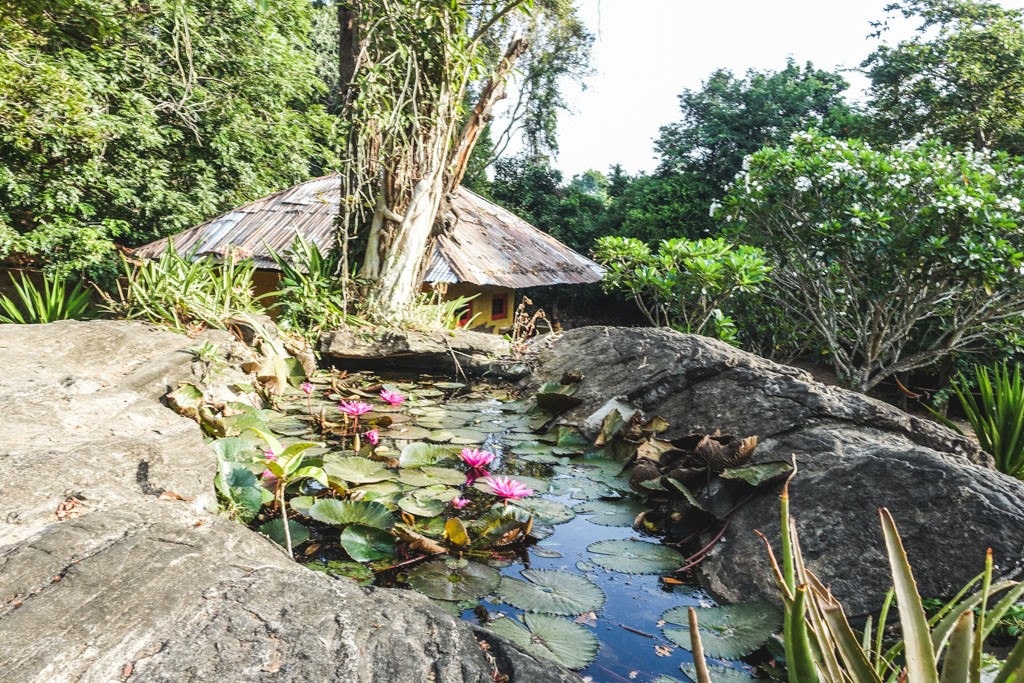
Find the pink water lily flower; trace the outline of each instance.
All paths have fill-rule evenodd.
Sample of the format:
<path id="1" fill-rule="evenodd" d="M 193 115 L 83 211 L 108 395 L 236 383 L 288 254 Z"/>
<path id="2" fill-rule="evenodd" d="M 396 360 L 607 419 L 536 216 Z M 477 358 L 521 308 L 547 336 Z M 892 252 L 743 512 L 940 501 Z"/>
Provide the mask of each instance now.
<path id="1" fill-rule="evenodd" d="M 490 487 L 493 494 L 506 500 L 512 500 L 524 498 L 531 495 L 535 492 L 522 483 L 518 481 L 505 476 L 492 476 L 483 480 Z"/>
<path id="2" fill-rule="evenodd" d="M 343 413 L 352 417 L 357 417 L 365 414 L 371 411 L 372 407 L 367 403 L 359 401 L 340 401 L 339 410 Z"/>
<path id="3" fill-rule="evenodd" d="M 379 444 L 379 433 L 377 429 L 372 429 L 367 431 L 364 436 L 371 445 L 375 446 Z"/>
<path id="4" fill-rule="evenodd" d="M 468 448 L 463 448 L 458 456 L 473 469 L 481 469 L 491 463 L 495 456 L 491 453 L 485 450 L 472 449 Z"/>
<path id="5" fill-rule="evenodd" d="M 278 456 L 269 448 L 262 450 L 266 461 L 278 461 Z M 265 469 L 261 474 L 261 478 L 265 480 L 276 480 L 276 476 L 268 469 Z"/>
<path id="6" fill-rule="evenodd" d="M 456 509 L 460 510 L 467 506 L 470 501 L 466 499 L 460 497 L 454 499 L 450 501 L 451 505 Z"/>
<path id="7" fill-rule="evenodd" d="M 392 406 L 396 406 L 399 405 L 405 401 L 406 397 L 398 393 L 382 388 L 379 395 L 382 400 Z"/>
<path id="8" fill-rule="evenodd" d="M 306 381 L 300 385 L 300 389 L 308 396 L 313 392 L 314 386 L 311 382 Z"/>

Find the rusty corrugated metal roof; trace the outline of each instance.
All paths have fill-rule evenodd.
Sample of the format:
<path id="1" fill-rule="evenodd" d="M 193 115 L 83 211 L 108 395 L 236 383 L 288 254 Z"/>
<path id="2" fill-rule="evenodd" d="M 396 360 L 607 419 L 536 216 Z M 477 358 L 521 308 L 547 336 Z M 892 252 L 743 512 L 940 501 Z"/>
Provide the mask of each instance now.
<path id="1" fill-rule="evenodd" d="M 604 275 L 601 266 L 574 251 L 515 215 L 461 186 L 455 193 L 452 202 L 453 219 L 449 232 L 440 237 L 429 262 L 424 282 L 464 282 L 513 288 L 596 282 Z M 144 258 L 156 258 L 165 251 L 170 239 L 178 253 L 222 257 L 232 248 L 252 256 L 260 268 L 277 269 L 266 246 L 280 253 L 286 252 L 299 233 L 325 251 L 332 243 L 335 217 L 339 207 L 340 187 L 337 173 L 305 182 L 238 208 L 193 228 L 138 248 L 134 254 Z"/>

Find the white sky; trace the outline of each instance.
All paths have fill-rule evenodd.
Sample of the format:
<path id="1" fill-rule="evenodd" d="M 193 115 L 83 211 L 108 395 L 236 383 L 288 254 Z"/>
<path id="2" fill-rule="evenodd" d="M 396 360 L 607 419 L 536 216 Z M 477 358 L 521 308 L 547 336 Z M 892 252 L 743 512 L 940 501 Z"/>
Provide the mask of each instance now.
<path id="1" fill-rule="evenodd" d="M 592 57 L 593 74 L 582 92 L 570 85 L 565 92 L 576 113 L 561 116 L 558 132 L 560 152 L 554 166 L 562 170 L 566 180 L 590 167 L 605 172 L 611 164 L 620 163 L 630 173 L 655 169 L 653 144 L 660 126 L 680 119 L 677 97 L 684 88 L 697 89 L 716 68 L 728 68 L 740 76 L 749 68 L 778 70 L 784 67 L 787 56 L 793 56 L 801 65 L 810 59 L 817 68 L 856 67 L 879 42 L 865 37 L 873 30 L 868 22 L 886 17 L 882 8 L 891 0 L 623 0 L 577 0 L 581 14 L 596 37 Z M 890 31 L 890 42 L 910 35 L 915 25 L 901 24 Z M 858 91 L 867 83 L 860 75 L 846 73 L 846 77 Z M 1023 0 L 1007 0 L 1006 5 L 1019 6 Z"/>

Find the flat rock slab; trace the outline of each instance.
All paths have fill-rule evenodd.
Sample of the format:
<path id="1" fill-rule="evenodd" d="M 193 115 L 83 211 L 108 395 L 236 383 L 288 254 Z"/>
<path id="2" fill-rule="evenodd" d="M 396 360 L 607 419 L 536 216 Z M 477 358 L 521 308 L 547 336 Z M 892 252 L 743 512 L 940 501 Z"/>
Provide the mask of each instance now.
<path id="1" fill-rule="evenodd" d="M 1024 483 L 991 469 L 991 459 L 972 442 L 927 419 L 918 418 L 864 395 L 816 383 L 806 372 L 765 360 L 712 339 L 664 330 L 591 327 L 568 331 L 539 355 L 540 365 L 532 382 L 557 381 L 568 371 L 585 375 L 574 397 L 583 401 L 561 419 L 575 425 L 595 424 L 594 416 L 613 398 L 671 422 L 668 439 L 697 431 L 760 437 L 751 462 L 796 459 L 800 470 L 791 487 L 791 514 L 796 518 L 805 560 L 854 616 L 876 611 L 891 581 L 882 545 L 878 508 L 889 507 L 902 534 L 922 594 L 927 597 L 951 596 L 983 568 L 986 548 L 992 547 L 1000 576 L 1019 578 L 1024 560 Z M 779 525 L 778 486 L 754 498 L 732 515 L 728 530 L 700 569 L 711 592 L 729 602 L 776 598 L 764 547 L 754 530 L 764 531 L 778 549 Z"/>
<path id="2" fill-rule="evenodd" d="M 507 359 L 512 351 L 509 342 L 498 335 L 459 329 L 433 332 L 409 331 L 396 332 L 392 331 L 376 333 L 356 328 L 344 328 L 323 333 L 320 338 L 320 351 L 324 360 L 340 365 L 355 365 L 361 367 L 416 369 L 449 374 L 461 371 L 473 375 L 494 374 L 505 376 L 521 376 L 526 370 L 509 372 L 516 363 Z"/>
<path id="3" fill-rule="evenodd" d="M 5 365 L 0 380 L 0 591 L 0 679 L 22 682 L 85 681 L 378 681 L 491 682 L 496 670 L 514 681 L 578 681 L 574 675 L 547 662 L 539 662 L 504 641 L 486 635 L 433 607 L 426 598 L 412 592 L 364 588 L 305 569 L 292 561 L 272 542 L 240 525 L 211 513 L 215 461 L 196 426 L 155 401 L 181 380 L 192 378 L 195 340 L 131 323 L 105 321 L 34 326 L 0 325 L 0 355 Z M 196 498 L 189 502 L 159 492 Z"/>

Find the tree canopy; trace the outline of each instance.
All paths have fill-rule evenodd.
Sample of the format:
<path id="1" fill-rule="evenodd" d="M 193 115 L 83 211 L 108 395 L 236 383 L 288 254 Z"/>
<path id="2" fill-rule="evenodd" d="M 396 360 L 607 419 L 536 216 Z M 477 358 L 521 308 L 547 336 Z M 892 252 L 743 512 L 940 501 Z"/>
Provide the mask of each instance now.
<path id="1" fill-rule="evenodd" d="M 142 4 L 128 0 L 33 0 L 6 4 L 0 12 L 0 180 L 0 256 L 16 252 L 33 254 L 56 267 L 77 269 L 98 263 L 110 252 L 114 238 L 132 245 L 194 225 L 226 209 L 308 177 L 312 166 L 329 166 L 332 161 L 326 138 L 331 124 L 318 102 L 322 89 L 308 42 L 311 7 L 305 0 L 268 0 L 260 4 L 236 0 L 156 0 Z"/>

